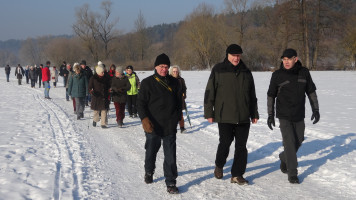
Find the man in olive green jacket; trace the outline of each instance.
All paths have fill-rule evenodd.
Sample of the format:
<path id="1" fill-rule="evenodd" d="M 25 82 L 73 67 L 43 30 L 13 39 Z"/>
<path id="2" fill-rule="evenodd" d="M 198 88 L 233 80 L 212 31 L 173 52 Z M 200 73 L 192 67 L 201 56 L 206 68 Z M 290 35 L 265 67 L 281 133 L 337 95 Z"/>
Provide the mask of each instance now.
<path id="1" fill-rule="evenodd" d="M 219 129 L 219 143 L 216 156 L 214 174 L 217 179 L 223 178 L 223 168 L 226 162 L 228 156 L 231 143 L 235 138 L 235 151 L 233 164 L 231 170 L 232 177 L 230 183 L 236 183 L 241 185 L 249 183 L 243 176 L 245 172 L 247 163 L 247 150 L 246 145 L 249 133 L 250 125 L 250 121 L 255 124 L 259 118 L 255 88 L 253 77 L 251 72 L 245 65 L 241 59 L 242 50 L 240 46 L 232 43 L 226 50 L 226 57 L 222 63 L 219 63 L 213 67 L 206 88 L 204 100 L 204 116 L 210 123 L 217 122 Z"/>

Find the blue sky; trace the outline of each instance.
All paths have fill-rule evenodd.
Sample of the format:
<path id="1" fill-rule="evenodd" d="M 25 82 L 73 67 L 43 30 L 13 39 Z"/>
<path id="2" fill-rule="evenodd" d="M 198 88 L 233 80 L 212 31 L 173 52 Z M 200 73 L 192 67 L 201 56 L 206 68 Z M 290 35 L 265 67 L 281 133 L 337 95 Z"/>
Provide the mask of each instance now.
<path id="1" fill-rule="evenodd" d="M 0 25 L 1 29 L 0 34 L 0 40 L 4 41 L 10 39 L 25 39 L 29 37 L 33 38 L 46 35 L 52 35 L 73 34 L 71 26 L 76 21 L 75 16 L 75 10 L 87 3 L 92 11 L 101 12 L 100 8 L 101 0 L 1 0 Z M 216 12 L 220 12 L 224 7 L 224 0 L 112 0 L 113 4 L 113 13 L 112 17 L 119 17 L 119 22 L 117 28 L 125 32 L 129 32 L 133 30 L 134 22 L 137 18 L 140 10 L 145 18 L 147 26 L 151 26 L 164 23 L 171 23 L 180 21 L 184 19 L 186 15 L 190 14 L 200 3 L 204 2 L 215 7 Z"/>

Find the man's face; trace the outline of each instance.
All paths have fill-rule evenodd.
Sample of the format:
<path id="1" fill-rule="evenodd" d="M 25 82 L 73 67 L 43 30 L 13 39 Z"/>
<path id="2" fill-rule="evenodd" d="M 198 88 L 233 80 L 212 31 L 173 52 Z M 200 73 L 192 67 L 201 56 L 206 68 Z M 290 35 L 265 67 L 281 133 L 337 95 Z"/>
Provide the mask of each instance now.
<path id="1" fill-rule="evenodd" d="M 71 68 L 71 66 L 69 65 L 67 65 L 67 70 L 70 70 Z"/>
<path id="2" fill-rule="evenodd" d="M 80 65 L 82 69 L 85 69 L 86 66 L 84 65 Z"/>
<path id="3" fill-rule="evenodd" d="M 168 72 L 168 67 L 169 69 L 168 65 L 164 64 L 161 64 L 155 67 L 155 68 L 158 74 L 163 77 L 167 76 Z"/>
<path id="4" fill-rule="evenodd" d="M 132 74 L 132 70 L 130 69 L 126 69 L 126 73 L 128 74 Z"/>
<path id="5" fill-rule="evenodd" d="M 292 58 L 284 57 L 282 59 L 283 65 L 286 70 L 287 68 L 287 70 L 292 68 L 292 66 L 293 68 L 298 59 L 298 57 L 294 57 L 294 55 Z"/>
<path id="6" fill-rule="evenodd" d="M 235 66 L 237 66 L 239 64 L 240 60 L 241 54 L 228 54 L 228 60 Z"/>

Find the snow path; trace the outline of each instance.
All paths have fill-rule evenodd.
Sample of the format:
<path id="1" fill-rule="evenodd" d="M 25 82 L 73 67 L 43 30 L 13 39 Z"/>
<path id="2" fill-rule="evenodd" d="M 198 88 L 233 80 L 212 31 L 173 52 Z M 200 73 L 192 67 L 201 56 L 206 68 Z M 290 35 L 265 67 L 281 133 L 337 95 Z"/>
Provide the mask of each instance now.
<path id="1" fill-rule="evenodd" d="M 356 174 L 356 131 L 354 111 L 356 107 L 355 81 L 356 73 L 326 72 L 313 72 L 312 75 L 317 85 L 321 111 L 321 120 L 316 126 L 310 123 L 310 106 L 306 104 L 306 138 L 298 154 L 300 185 L 288 184 L 287 175 L 280 173 L 278 155 L 282 151 L 281 138 L 277 123 L 274 131 L 270 131 L 266 125 L 266 90 L 271 73 L 263 72 L 254 73 L 259 104 L 260 119 L 257 125 L 252 125 L 248 142 L 249 157 L 245 176 L 250 182 L 250 186 L 240 186 L 230 183 L 233 146 L 224 169 L 224 178 L 220 180 L 215 179 L 213 174 L 216 149 L 218 142 L 218 131 L 217 124 L 209 124 L 203 117 L 203 95 L 209 72 L 183 72 L 188 87 L 187 104 L 192 124 L 191 129 L 186 119 L 187 134 L 177 134 L 177 160 L 179 176 L 176 183 L 181 193 L 177 195 L 169 195 L 165 190 L 163 171 L 163 153 L 161 148 L 157 158 L 153 184 L 148 185 L 143 182 L 144 168 L 144 149 L 145 137 L 138 118 L 124 118 L 124 128 L 118 128 L 115 122 L 115 111 L 111 103 L 109 128 L 92 127 L 92 112 L 86 107 L 83 120 L 77 120 L 73 113 L 72 102 L 65 101 L 65 90 L 59 81 L 59 87 L 50 89 L 51 100 L 43 99 L 43 88 L 32 89 L 27 85 L 18 86 L 13 78 L 10 83 L 6 83 L 4 78 L 0 77 L 0 138 L 0 199 L 237 199 L 356 199 Z M 139 72 L 140 79 L 151 74 Z M 332 73 L 335 84 L 329 84 Z"/>

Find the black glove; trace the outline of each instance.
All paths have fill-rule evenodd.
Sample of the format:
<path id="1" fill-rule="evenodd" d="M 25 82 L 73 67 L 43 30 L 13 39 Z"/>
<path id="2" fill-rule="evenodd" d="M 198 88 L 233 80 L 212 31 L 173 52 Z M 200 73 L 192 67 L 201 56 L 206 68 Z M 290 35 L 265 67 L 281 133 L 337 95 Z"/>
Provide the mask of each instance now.
<path id="1" fill-rule="evenodd" d="M 313 111 L 313 113 L 311 117 L 311 121 L 312 120 L 314 119 L 313 124 L 316 124 L 320 119 L 320 115 L 319 111 Z"/>
<path id="2" fill-rule="evenodd" d="M 270 115 L 267 120 L 267 124 L 270 129 L 273 130 L 272 125 L 275 126 L 275 121 L 274 117 Z"/>

